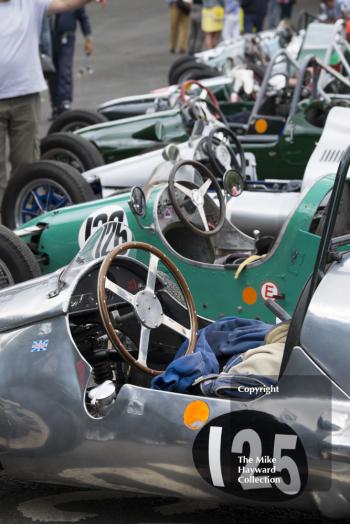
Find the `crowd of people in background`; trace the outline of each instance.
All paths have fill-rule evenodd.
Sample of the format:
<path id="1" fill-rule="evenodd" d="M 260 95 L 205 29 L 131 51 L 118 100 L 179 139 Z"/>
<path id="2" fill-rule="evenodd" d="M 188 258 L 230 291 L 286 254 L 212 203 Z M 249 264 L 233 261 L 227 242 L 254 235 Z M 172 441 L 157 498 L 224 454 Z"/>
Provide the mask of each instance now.
<path id="1" fill-rule="evenodd" d="M 221 39 L 227 40 L 236 38 L 243 33 L 261 32 L 264 28 L 272 30 L 281 22 L 288 27 L 293 14 L 293 8 L 297 0 L 166 0 L 169 6 L 171 23 L 170 52 L 174 52 L 193 54 L 202 50 L 214 48 Z M 337 19 L 343 17 L 347 18 L 350 13 L 350 0 L 325 0 L 320 3 L 320 8 L 329 22 L 333 22 Z"/>
<path id="2" fill-rule="evenodd" d="M 215 47 L 221 39 L 235 39 L 242 33 L 258 32 L 263 29 L 267 15 L 270 29 L 274 29 L 281 20 L 287 25 L 291 17 L 294 4 L 297 0 L 166 0 L 169 6 L 170 14 L 170 52 L 188 53 L 193 54 L 205 48 L 210 49 Z"/>
<path id="3" fill-rule="evenodd" d="M 340 18 L 344 18 L 348 19 L 350 15 L 350 0 L 324 0 L 321 4 L 321 11 L 326 17 L 329 22 L 333 23 Z"/>

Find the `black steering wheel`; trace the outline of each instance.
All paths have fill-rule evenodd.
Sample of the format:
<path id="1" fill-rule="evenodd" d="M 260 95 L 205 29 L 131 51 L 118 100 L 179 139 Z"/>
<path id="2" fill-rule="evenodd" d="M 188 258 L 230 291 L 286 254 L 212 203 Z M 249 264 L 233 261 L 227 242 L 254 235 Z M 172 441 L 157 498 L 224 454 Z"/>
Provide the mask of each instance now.
<path id="1" fill-rule="evenodd" d="M 244 180 L 246 173 L 246 162 L 243 148 L 241 143 L 235 133 L 229 129 L 224 127 L 218 127 L 211 130 L 207 139 L 207 151 L 210 162 L 217 175 L 221 177 L 225 174 L 226 171 L 233 169 L 238 171 Z M 239 155 L 239 163 L 237 160 L 236 155 Z"/>
<path id="2" fill-rule="evenodd" d="M 209 236 L 214 235 L 222 229 L 225 219 L 225 200 L 219 184 L 215 176 L 202 164 L 194 160 L 186 160 L 175 164 L 170 174 L 168 183 L 170 199 L 175 210 L 180 220 L 195 233 L 202 236 Z M 190 166 L 201 175 L 203 182 L 199 187 L 195 182 L 183 181 L 180 182 L 176 181 L 176 176 L 180 170 L 186 166 Z M 214 190 L 219 203 L 219 209 L 211 197 L 207 194 L 210 187 Z"/>

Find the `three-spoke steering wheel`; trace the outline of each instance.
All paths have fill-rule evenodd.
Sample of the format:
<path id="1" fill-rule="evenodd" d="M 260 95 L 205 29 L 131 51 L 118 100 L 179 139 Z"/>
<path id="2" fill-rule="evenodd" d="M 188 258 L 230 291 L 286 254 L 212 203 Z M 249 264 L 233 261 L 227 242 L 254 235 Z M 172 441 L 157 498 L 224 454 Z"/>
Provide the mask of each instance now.
<path id="1" fill-rule="evenodd" d="M 207 139 L 207 150 L 210 161 L 218 176 L 223 176 L 225 172 L 231 169 L 237 170 L 241 175 L 243 179 L 245 179 L 246 169 L 246 162 L 243 148 L 241 143 L 235 133 L 229 129 L 224 127 L 218 127 L 211 130 Z M 239 163 L 237 160 L 236 155 L 239 155 Z"/>
<path id="2" fill-rule="evenodd" d="M 186 160 L 176 164 L 173 168 L 170 174 L 168 183 L 170 199 L 179 219 L 193 231 L 202 236 L 209 236 L 214 235 L 222 229 L 225 219 L 225 200 L 219 184 L 215 176 L 202 164 L 194 160 Z M 203 184 L 199 187 L 193 183 L 176 181 L 176 176 L 180 169 L 185 166 L 191 166 L 203 177 Z M 219 204 L 219 210 L 208 194 L 209 187 L 213 189 L 218 200 Z M 211 207 L 218 216 L 214 225 L 212 215 L 205 210 Z M 198 214 L 202 228 L 198 224 Z"/>
<path id="3" fill-rule="evenodd" d="M 157 248 L 142 242 L 128 242 L 117 247 L 107 255 L 100 268 L 98 279 L 98 304 L 102 321 L 110 341 L 128 363 L 147 374 L 153 376 L 159 375 L 162 371 L 151 369 L 147 364 L 150 337 L 151 331 L 163 325 L 186 338 L 188 342 L 187 354 L 192 354 L 196 346 L 198 322 L 193 298 L 184 277 L 173 262 Z M 111 280 L 108 275 L 111 267 L 115 263 L 119 256 L 132 249 L 150 253 L 149 266 L 145 288 L 134 294 Z M 133 357 L 121 340 L 114 328 L 107 303 L 107 290 L 125 300 L 134 310 L 141 327 L 138 356 L 137 360 Z M 175 279 L 184 297 L 190 320 L 190 329 L 184 326 L 164 313 L 162 304 L 157 295 L 156 289 L 158 266 L 160 261 Z"/>

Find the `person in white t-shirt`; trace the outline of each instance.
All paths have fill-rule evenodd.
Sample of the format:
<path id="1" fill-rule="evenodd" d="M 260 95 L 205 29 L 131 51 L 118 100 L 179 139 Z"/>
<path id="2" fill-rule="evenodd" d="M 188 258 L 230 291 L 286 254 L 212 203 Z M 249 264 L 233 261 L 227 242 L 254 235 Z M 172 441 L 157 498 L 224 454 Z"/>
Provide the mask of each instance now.
<path id="1" fill-rule="evenodd" d="M 9 160 L 12 173 L 22 165 L 33 161 L 39 158 L 39 135 L 38 131 L 39 121 L 40 97 L 39 93 L 47 88 L 42 72 L 39 53 L 39 41 L 43 19 L 45 15 L 74 10 L 89 3 L 92 0 L 0 0 L 0 152 L 0 203 L 7 181 L 7 164 Z M 6 153 L 6 144 L 7 138 L 9 143 L 9 158 Z M 108 0 L 95 0 L 103 6 Z"/>

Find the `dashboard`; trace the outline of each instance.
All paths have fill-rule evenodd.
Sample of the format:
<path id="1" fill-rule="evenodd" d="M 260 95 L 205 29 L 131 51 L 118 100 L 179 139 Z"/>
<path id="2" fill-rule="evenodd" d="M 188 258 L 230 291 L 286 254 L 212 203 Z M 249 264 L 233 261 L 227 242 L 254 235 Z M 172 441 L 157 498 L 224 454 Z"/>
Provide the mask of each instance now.
<path id="1" fill-rule="evenodd" d="M 86 313 L 98 310 L 97 285 L 100 265 L 82 276 L 74 291 L 70 301 L 69 309 L 69 313 L 74 314 Z M 134 295 L 145 287 L 145 270 L 137 272 L 133 269 L 120 265 L 120 260 L 118 266 L 114 265 L 110 269 L 108 276 L 111 280 Z M 124 300 L 107 289 L 107 304 L 109 308 L 125 302 Z M 137 265 L 138 270 L 144 269 Z M 135 263 L 129 264 L 133 266 Z"/>

